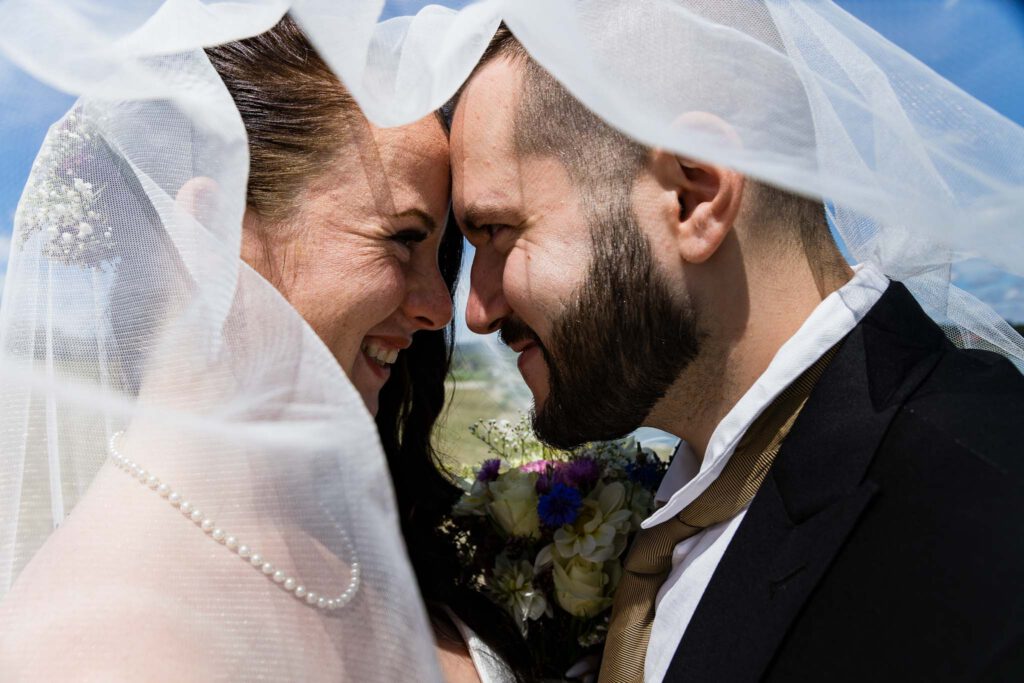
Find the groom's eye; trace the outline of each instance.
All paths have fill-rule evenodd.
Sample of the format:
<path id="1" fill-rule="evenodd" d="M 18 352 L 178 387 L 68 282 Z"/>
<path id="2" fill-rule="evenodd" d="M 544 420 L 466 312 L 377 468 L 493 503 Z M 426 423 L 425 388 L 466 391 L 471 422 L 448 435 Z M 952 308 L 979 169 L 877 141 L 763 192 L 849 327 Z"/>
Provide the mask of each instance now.
<path id="1" fill-rule="evenodd" d="M 483 224 L 481 225 L 474 225 L 466 227 L 467 238 L 475 247 L 487 241 L 492 240 L 504 229 L 509 226 L 501 224 Z"/>

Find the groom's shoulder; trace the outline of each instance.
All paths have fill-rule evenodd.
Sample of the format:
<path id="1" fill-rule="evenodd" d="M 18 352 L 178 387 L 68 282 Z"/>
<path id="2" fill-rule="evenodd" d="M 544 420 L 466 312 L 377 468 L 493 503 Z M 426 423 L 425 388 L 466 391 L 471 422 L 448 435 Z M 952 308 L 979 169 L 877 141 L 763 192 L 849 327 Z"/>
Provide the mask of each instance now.
<path id="1" fill-rule="evenodd" d="M 935 460 L 941 455 L 960 460 L 966 475 L 991 469 L 1005 473 L 1011 480 L 1024 481 L 1024 392 L 1024 375 L 1004 356 L 989 351 L 961 349 L 953 345 L 904 285 L 894 281 L 860 324 L 867 367 L 866 377 L 876 410 L 894 396 L 899 396 L 900 408 L 883 440 L 883 446 L 888 445 L 910 461 L 919 458 Z"/>
<path id="2" fill-rule="evenodd" d="M 1024 494 L 1024 430 L 1024 377 L 1011 362 L 1001 355 L 985 351 L 958 349 L 950 345 L 943 350 L 931 373 L 907 398 L 892 426 L 891 435 L 918 444 L 911 451 L 925 459 L 943 454 L 960 461 L 967 476 L 976 468 L 1002 474 Z"/>

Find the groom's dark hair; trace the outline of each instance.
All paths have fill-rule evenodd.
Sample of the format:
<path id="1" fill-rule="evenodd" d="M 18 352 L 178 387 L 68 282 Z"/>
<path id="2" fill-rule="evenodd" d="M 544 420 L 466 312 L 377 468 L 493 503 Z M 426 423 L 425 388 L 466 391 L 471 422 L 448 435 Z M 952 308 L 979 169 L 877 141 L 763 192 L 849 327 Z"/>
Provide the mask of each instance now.
<path id="1" fill-rule="evenodd" d="M 592 112 L 534 60 L 506 26 L 502 24 L 484 52 L 474 71 L 499 58 L 507 59 L 523 69 L 522 90 L 513 119 L 513 145 L 518 156 L 551 155 L 561 162 L 586 199 L 601 201 L 609 191 L 628 197 L 634 180 L 647 161 L 650 149 L 613 128 Z M 829 266 L 838 255 L 829 231 L 823 203 L 820 199 L 807 198 L 748 177 L 746 190 L 765 228 L 790 227 L 811 262 Z M 759 37 L 778 49 L 783 44 L 774 31 Z M 462 90 L 449 103 L 449 110 L 454 110 Z M 806 125 L 813 127 L 808 104 L 806 108 Z M 768 236 L 772 242 L 779 243 L 779 234 Z M 587 140 L 586 146 L 579 144 L 581 138 Z"/>
<path id="2" fill-rule="evenodd" d="M 628 196 L 633 180 L 646 163 L 649 149 L 611 127 L 581 103 L 531 57 L 510 31 L 503 24 L 496 33 L 477 66 L 476 71 L 496 58 L 505 58 L 523 68 L 522 90 L 513 119 L 513 145 L 517 156 L 554 156 L 563 164 L 576 186 L 585 192 L 594 194 L 615 190 Z M 587 140 L 587 145 L 579 145 L 580 138 Z"/>

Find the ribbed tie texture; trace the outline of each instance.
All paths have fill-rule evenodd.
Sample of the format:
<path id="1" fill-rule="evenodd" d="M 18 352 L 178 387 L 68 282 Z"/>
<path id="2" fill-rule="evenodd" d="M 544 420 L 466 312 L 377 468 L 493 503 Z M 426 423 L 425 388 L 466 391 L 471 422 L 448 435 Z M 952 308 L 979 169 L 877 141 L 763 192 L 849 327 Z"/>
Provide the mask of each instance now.
<path id="1" fill-rule="evenodd" d="M 655 613 L 655 603 L 658 592 L 671 570 L 673 550 L 679 543 L 707 527 L 732 518 L 751 501 L 766 476 L 781 446 L 812 390 L 834 354 L 834 347 L 785 389 L 754 422 L 744 435 L 719 477 L 677 516 L 652 528 L 639 530 L 625 562 L 623 574 L 616 590 L 598 683 L 642 683 L 646 655 Z"/>

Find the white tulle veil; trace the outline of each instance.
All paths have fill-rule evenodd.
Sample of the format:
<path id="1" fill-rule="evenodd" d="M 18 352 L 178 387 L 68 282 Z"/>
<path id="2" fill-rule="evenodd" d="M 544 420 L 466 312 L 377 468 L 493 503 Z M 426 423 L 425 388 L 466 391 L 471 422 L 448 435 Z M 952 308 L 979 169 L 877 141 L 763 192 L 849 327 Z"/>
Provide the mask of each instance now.
<path id="1" fill-rule="evenodd" d="M 5 594 L 94 487 L 140 486 L 107 465 L 110 436 L 126 429 L 124 448 L 139 465 L 191 496 L 222 525 L 313 586 L 346 588 L 357 561 L 361 578 L 353 600 L 337 610 L 308 609 L 281 590 L 282 610 L 250 591 L 277 591 L 270 581 L 237 588 L 238 558 L 193 528 L 205 545 L 196 557 L 156 534 L 173 511 L 154 493 L 150 518 L 118 519 L 110 550 L 132 548 L 132 576 L 159 575 L 162 607 L 194 626 L 231 680 L 429 680 L 438 678 L 429 629 L 400 537 L 387 470 L 372 420 L 334 359 L 282 297 L 238 259 L 248 164 L 245 131 L 233 102 L 200 48 L 263 32 L 289 10 L 374 124 L 407 124 L 442 106 L 466 80 L 500 22 L 504 20 L 534 58 L 602 119 L 642 142 L 733 167 L 753 177 L 826 202 L 830 219 L 851 257 L 906 283 L 957 344 L 998 350 L 1024 365 L 1024 341 L 994 311 L 952 284 L 956 264 L 969 260 L 993 271 L 1024 277 L 1024 130 L 966 94 L 830 2 L 767 0 L 491 0 L 448 7 L 415 3 L 244 0 L 111 3 L 85 0 L 10 0 L 0 4 L 0 54 L 33 77 L 81 98 L 48 134 L 19 204 L 0 317 L 0 594 Z M 213 179 L 214 195 L 198 206 L 181 201 L 180 188 L 197 175 Z M 682 113 L 710 111 L 729 124 L 732 135 L 685 123 Z M 2 637 L 15 637 L 25 613 L 0 613 Z M 102 621 L 110 596 L 80 596 Z M 61 629 L 59 603 L 41 598 L 51 613 L 50 628 Z"/>

